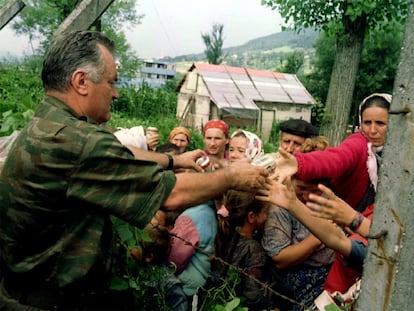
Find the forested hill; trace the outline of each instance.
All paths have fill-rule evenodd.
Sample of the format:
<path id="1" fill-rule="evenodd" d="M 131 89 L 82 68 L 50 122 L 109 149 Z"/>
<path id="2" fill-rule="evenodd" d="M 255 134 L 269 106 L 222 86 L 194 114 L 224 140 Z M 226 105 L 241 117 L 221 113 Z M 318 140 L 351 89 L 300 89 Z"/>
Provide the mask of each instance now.
<path id="1" fill-rule="evenodd" d="M 254 51 L 265 51 L 277 49 L 282 48 L 287 46 L 293 48 L 301 48 L 305 50 L 311 49 L 319 33 L 313 30 L 306 30 L 308 31 L 299 33 L 292 31 L 285 31 L 262 37 L 251 40 L 244 44 L 239 46 L 227 48 L 223 49 L 224 53 L 228 53 L 230 54 L 237 53 L 237 54 L 245 52 Z"/>
<path id="2" fill-rule="evenodd" d="M 287 53 L 297 50 L 303 50 L 306 55 L 312 54 L 313 46 L 320 32 L 312 30 L 301 31 L 300 33 L 290 30 L 285 31 L 262 37 L 251 40 L 242 45 L 233 47 L 223 48 L 223 52 L 226 64 L 233 66 L 240 66 L 259 69 L 267 69 L 272 70 L 280 64 L 280 59 Z M 201 61 L 205 61 L 205 56 L 204 51 L 197 54 L 191 54 L 183 55 L 172 58 L 164 58 L 164 60 L 177 63 L 181 63 Z"/>

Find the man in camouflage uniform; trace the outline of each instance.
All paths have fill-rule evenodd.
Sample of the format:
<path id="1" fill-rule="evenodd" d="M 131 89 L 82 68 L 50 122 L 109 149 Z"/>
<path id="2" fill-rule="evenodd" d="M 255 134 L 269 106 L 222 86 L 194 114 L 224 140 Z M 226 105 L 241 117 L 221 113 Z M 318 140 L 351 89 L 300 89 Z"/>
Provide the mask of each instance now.
<path id="1" fill-rule="evenodd" d="M 39 105 L 34 116 L 15 141 L 4 164 L 0 179 L 0 253 L 1 267 L 0 310 L 36 310 L 40 309 L 67 310 L 120 310 L 121 306 L 110 306 L 110 296 L 106 295 L 112 236 L 110 216 L 115 216 L 142 229 L 160 207 L 170 210 L 179 210 L 207 201 L 230 188 L 253 190 L 262 186 L 267 175 L 265 170 L 248 164 L 204 174 L 185 173 L 174 175 L 172 168 L 196 168 L 195 159 L 204 153 L 200 149 L 174 157 L 136 149 L 132 152 L 118 141 L 111 130 L 101 124 L 109 120 L 111 102 L 119 96 L 116 86 L 117 72 L 113 55 L 114 43 L 99 32 L 85 31 L 76 31 L 58 36 L 52 41 L 43 63 L 42 78 L 47 97 Z"/>

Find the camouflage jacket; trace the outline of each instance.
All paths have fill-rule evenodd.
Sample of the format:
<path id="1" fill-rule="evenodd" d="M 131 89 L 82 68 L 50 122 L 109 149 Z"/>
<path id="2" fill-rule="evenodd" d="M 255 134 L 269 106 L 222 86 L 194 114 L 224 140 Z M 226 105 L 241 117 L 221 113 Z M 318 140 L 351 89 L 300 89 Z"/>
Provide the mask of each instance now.
<path id="1" fill-rule="evenodd" d="M 41 278 L 57 286 L 63 286 L 83 278 L 94 265 L 104 262 L 108 250 L 103 238 L 112 234 L 111 230 L 110 215 L 115 216 L 137 227 L 144 227 L 169 195 L 175 183 L 175 175 L 170 171 L 163 171 L 162 167 L 153 162 L 136 160 L 128 149 L 123 147 L 108 128 L 98 124 L 84 116 L 79 117 L 65 104 L 51 97 L 47 97 L 38 107 L 34 117 L 22 131 L 10 150 L 0 176 L 0 256 L 8 269 L 18 274 L 38 270 L 42 271 Z"/>

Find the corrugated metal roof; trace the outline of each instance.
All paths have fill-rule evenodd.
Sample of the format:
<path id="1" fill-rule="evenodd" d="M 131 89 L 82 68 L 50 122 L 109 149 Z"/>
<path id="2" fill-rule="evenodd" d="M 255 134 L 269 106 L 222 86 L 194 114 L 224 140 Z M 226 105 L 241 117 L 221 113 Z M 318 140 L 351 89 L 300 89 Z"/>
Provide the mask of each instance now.
<path id="1" fill-rule="evenodd" d="M 211 98 L 220 109 L 227 107 L 238 109 L 244 109 L 257 110 L 259 109 L 254 102 L 255 101 L 286 103 L 307 104 L 314 104 L 315 101 L 295 75 L 282 73 L 221 65 L 214 65 L 203 63 L 195 63 L 192 69 L 196 68 L 206 85 L 210 93 Z"/>

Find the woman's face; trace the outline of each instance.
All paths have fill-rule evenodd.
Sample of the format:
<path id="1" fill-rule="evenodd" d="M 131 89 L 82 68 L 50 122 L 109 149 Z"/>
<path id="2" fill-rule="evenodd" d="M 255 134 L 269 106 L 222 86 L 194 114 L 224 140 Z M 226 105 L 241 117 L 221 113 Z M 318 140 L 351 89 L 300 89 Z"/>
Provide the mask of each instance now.
<path id="1" fill-rule="evenodd" d="M 170 142 L 174 144 L 180 148 L 180 152 L 184 152 L 186 149 L 189 143 L 188 142 L 187 137 L 185 134 L 179 133 L 175 135 Z"/>
<path id="2" fill-rule="evenodd" d="M 384 144 L 387 129 L 388 117 L 388 112 L 386 109 L 374 106 L 367 108 L 363 111 L 361 118 L 361 127 L 363 132 L 367 138 L 369 142 L 371 142 L 373 146 L 378 147 Z"/>
<path id="3" fill-rule="evenodd" d="M 247 138 L 246 138 L 242 136 L 236 136 L 232 138 L 231 139 L 229 145 L 229 158 L 230 162 L 234 162 L 243 158 L 246 158 L 246 150 L 248 143 Z"/>

